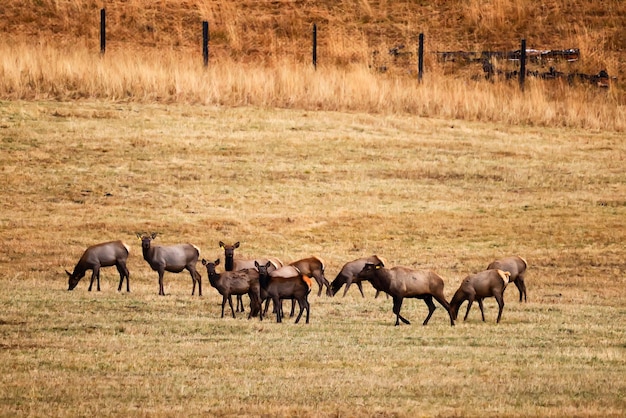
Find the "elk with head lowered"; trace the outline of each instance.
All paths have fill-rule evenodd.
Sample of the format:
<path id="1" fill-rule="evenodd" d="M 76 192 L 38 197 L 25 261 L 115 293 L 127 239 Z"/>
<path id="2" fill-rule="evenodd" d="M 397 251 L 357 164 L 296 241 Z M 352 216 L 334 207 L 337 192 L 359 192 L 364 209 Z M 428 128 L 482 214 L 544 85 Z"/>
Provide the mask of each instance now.
<path id="1" fill-rule="evenodd" d="M 255 269 L 255 261 L 264 266 L 267 262 L 271 263 L 269 270 L 270 272 L 283 266 L 282 261 L 277 258 L 238 259 L 234 258 L 235 249 L 240 248 L 240 242 L 236 242 L 233 244 L 226 244 L 222 241 L 219 241 L 219 247 L 224 250 L 225 261 L 224 265 L 225 271 L 235 271 L 247 269 Z M 237 295 L 236 312 L 244 312 L 244 307 L 242 299 L 242 295 Z"/>
<path id="2" fill-rule="evenodd" d="M 366 263 L 357 277 L 361 280 L 368 280 L 375 289 L 388 293 L 393 299 L 393 313 L 396 314 L 396 321 L 395 326 L 399 325 L 400 320 L 408 325 L 410 322 L 400 314 L 402 303 L 404 298 L 414 298 L 423 299 L 429 310 L 428 315 L 422 324 L 426 326 L 436 308 L 432 300 L 434 298 L 445 308 L 450 317 L 451 326 L 455 324 L 450 309 L 450 305 L 445 298 L 443 290 L 444 288 L 444 282 L 442 278 L 434 272 L 429 270 L 417 270 L 407 267 L 397 266 L 389 269 L 384 267 L 382 263 L 374 264 L 370 263 Z"/>
<path id="3" fill-rule="evenodd" d="M 510 280 L 510 273 L 497 269 L 491 269 L 477 273 L 469 275 L 464 279 L 450 302 L 450 310 L 454 319 L 458 317 L 458 311 L 462 303 L 467 300 L 468 304 L 464 320 L 467 319 L 470 309 L 474 300 L 477 300 L 481 312 L 483 323 L 485 320 L 483 305 L 483 299 L 489 297 L 494 297 L 499 305 L 499 310 L 496 322 L 499 323 L 501 318 L 504 305 L 504 292 L 507 285 Z"/>
<path id="4" fill-rule="evenodd" d="M 331 294 L 335 295 L 345 283 L 346 286 L 343 294 L 344 298 L 352 283 L 356 284 L 363 298 L 364 296 L 361 281 L 358 277 L 358 275 L 362 270 L 366 263 L 376 264 L 380 264 L 383 266 L 387 263 L 383 258 L 376 255 L 371 255 L 373 256 L 361 258 L 345 263 L 341 270 L 331 284 Z M 380 292 L 377 288 L 376 298 Z"/>
<path id="5" fill-rule="evenodd" d="M 158 233 L 136 233 L 142 242 L 143 257 L 153 270 L 158 272 L 159 278 L 159 295 L 164 295 L 163 278 L 165 271 L 179 273 L 186 269 L 190 273 L 193 283 L 192 295 L 195 295 L 196 281 L 198 285 L 199 296 L 202 296 L 201 277 L 200 273 L 196 270 L 196 266 L 200 253 L 199 249 L 195 246 L 191 244 L 182 244 L 167 246 L 152 246 L 150 242 L 157 237 Z"/>
<path id="6" fill-rule="evenodd" d="M 66 272 L 69 277 L 69 285 L 68 290 L 73 290 L 81 279 L 85 276 L 86 270 L 92 269 L 92 274 L 88 291 L 92 291 L 92 286 L 95 278 L 97 281 L 97 291 L 100 291 L 100 268 L 105 267 L 116 266 L 120 276 L 118 291 L 121 291 L 124 278 L 126 278 L 127 292 L 129 292 L 129 272 L 126 263 L 129 253 L 129 247 L 121 241 L 112 241 L 94 245 L 87 248 L 84 252 L 74 269 L 73 273 Z"/>

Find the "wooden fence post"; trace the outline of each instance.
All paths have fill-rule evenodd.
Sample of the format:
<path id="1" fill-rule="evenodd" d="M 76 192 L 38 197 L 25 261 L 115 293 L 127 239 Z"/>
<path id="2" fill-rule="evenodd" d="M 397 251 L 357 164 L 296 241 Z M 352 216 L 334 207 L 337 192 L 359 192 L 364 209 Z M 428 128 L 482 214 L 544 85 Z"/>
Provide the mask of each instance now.
<path id="1" fill-rule="evenodd" d="M 423 72 L 423 63 L 424 41 L 424 34 L 420 32 L 419 36 L 418 53 L 418 82 L 420 83 L 422 82 Z"/>
<path id="2" fill-rule="evenodd" d="M 524 91 L 525 78 L 526 74 L 526 40 L 522 38 L 521 42 L 520 53 L 520 67 L 519 82 L 521 91 Z"/>
<path id="3" fill-rule="evenodd" d="M 317 26 L 314 22 L 313 26 L 312 39 L 312 63 L 314 67 L 315 71 L 317 67 Z"/>
<path id="4" fill-rule="evenodd" d="M 103 7 L 100 11 L 100 51 L 102 55 L 104 55 L 106 48 L 106 13 L 104 8 Z"/>
<path id="5" fill-rule="evenodd" d="M 203 63 L 204 67 L 208 67 L 209 55 L 209 26 L 208 21 L 204 21 L 202 22 L 203 32 L 203 39 L 202 43 L 203 57 Z"/>

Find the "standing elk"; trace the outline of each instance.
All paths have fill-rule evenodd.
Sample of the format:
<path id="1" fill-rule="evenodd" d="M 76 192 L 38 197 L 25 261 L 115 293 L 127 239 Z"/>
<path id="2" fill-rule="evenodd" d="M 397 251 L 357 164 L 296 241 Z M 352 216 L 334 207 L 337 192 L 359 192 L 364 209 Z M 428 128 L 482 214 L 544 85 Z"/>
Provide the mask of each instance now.
<path id="1" fill-rule="evenodd" d="M 224 318 L 224 307 L 227 300 L 232 311 L 232 317 L 236 318 L 232 300 L 232 295 L 238 295 L 248 294 L 250 298 L 250 311 L 248 319 L 257 314 L 260 310 L 261 303 L 260 298 L 259 272 L 255 269 L 246 269 L 235 271 L 226 271 L 222 273 L 217 273 L 215 268 L 220 262 L 219 258 L 212 263 L 202 258 L 202 264 L 207 268 L 208 279 L 210 283 L 223 297 L 222 304 L 221 317 Z M 260 317 L 262 321 L 262 315 Z"/>
<path id="2" fill-rule="evenodd" d="M 344 264 L 341 270 L 331 284 L 331 291 L 332 295 L 336 295 L 337 293 L 344 284 L 346 285 L 343 295 L 345 297 L 349 288 L 352 283 L 356 284 L 363 298 L 364 296 L 361 281 L 358 277 L 358 274 L 362 271 L 365 264 L 370 263 L 375 265 L 380 263 L 383 267 L 386 263 L 386 260 L 376 255 L 371 255 L 373 256 L 357 259 Z M 377 288 L 376 298 L 380 292 Z"/>
<path id="3" fill-rule="evenodd" d="M 474 300 L 477 300 L 481 312 L 483 323 L 485 320 L 483 305 L 483 299 L 487 297 L 495 297 L 499 307 L 499 311 L 496 322 L 499 324 L 504 306 L 504 291 L 510 279 L 510 273 L 508 272 L 496 269 L 491 269 L 474 274 L 468 275 L 463 281 L 450 302 L 450 308 L 453 318 L 457 319 L 459 309 L 462 303 L 467 299 L 468 303 L 464 321 L 467 319 L 470 309 Z"/>
<path id="4" fill-rule="evenodd" d="M 129 247 L 121 241 L 112 241 L 94 245 L 87 248 L 82 255 L 75 267 L 73 273 L 69 273 L 66 269 L 65 271 L 69 277 L 68 286 L 68 290 L 73 290 L 81 279 L 85 276 L 86 270 L 92 270 L 92 274 L 88 291 L 91 291 L 95 278 L 97 281 L 97 291 L 100 291 L 100 268 L 105 267 L 116 266 L 120 276 L 118 291 L 120 291 L 125 277 L 127 292 L 130 292 L 129 287 L 129 272 L 126 263 L 129 253 Z"/>
<path id="5" fill-rule="evenodd" d="M 326 286 L 326 296 L 332 296 L 332 292 L 328 281 L 325 276 L 325 263 L 320 257 L 314 256 L 310 257 L 298 260 L 291 263 L 289 265 L 296 267 L 302 274 L 315 279 L 318 284 L 319 288 L 317 296 L 320 297 L 324 286 Z"/>
<path id="6" fill-rule="evenodd" d="M 198 285 L 199 296 L 202 296 L 201 277 L 200 273 L 196 270 L 196 266 L 200 253 L 199 249 L 195 246 L 191 244 L 182 244 L 167 246 L 152 246 L 150 242 L 157 237 L 158 233 L 137 233 L 137 237 L 141 239 L 142 245 L 143 257 L 153 270 L 158 272 L 159 278 L 159 295 L 164 295 L 163 278 L 165 271 L 175 273 L 179 273 L 186 269 L 190 273 L 193 283 L 192 295 L 195 295 L 196 281 Z"/>
<path id="7" fill-rule="evenodd" d="M 235 259 L 234 256 L 235 249 L 239 248 L 241 242 L 236 242 L 233 244 L 226 244 L 222 241 L 219 241 L 219 247 L 224 250 L 225 261 L 225 265 L 224 267 L 226 271 L 236 271 L 246 269 L 255 268 L 255 261 L 262 265 L 266 264 L 269 260 L 271 264 L 270 271 L 274 270 L 283 266 L 282 261 L 277 258 L 240 259 Z M 236 312 L 244 312 L 244 307 L 242 299 L 242 295 L 236 295 L 237 301 Z"/>
<path id="8" fill-rule="evenodd" d="M 294 274 L 289 277 L 272 277 L 268 271 L 271 265 L 268 261 L 264 266 L 255 261 L 255 266 L 259 272 L 259 279 L 261 290 L 261 300 L 267 299 L 271 298 L 275 307 L 277 322 L 282 322 L 283 314 L 280 300 L 287 299 L 297 300 L 300 310 L 295 322 L 298 323 L 302 316 L 306 308 L 306 323 L 309 324 L 310 306 L 308 300 L 308 296 L 311 290 L 312 283 L 309 277 L 298 272 L 297 269 L 288 266 Z"/>
<path id="9" fill-rule="evenodd" d="M 486 269 L 499 269 L 510 273 L 510 279 L 516 286 L 519 292 L 519 302 L 522 302 L 522 296 L 525 303 L 527 300 L 527 295 L 524 275 L 528 265 L 526 260 L 524 258 L 517 256 L 510 256 L 512 257 L 507 257 L 493 261 Z"/>
<path id="10" fill-rule="evenodd" d="M 402 316 L 400 312 L 404 298 L 414 298 L 423 299 L 429 309 L 429 313 L 422 324 L 426 326 L 436 308 L 432 299 L 435 298 L 446 310 L 450 317 L 450 323 L 454 327 L 454 320 L 450 309 L 450 305 L 444 297 L 444 280 L 434 272 L 429 270 L 417 270 L 406 267 L 398 266 L 389 269 L 384 267 L 382 262 L 376 264 L 366 263 L 357 277 L 362 280 L 368 280 L 375 289 L 388 293 L 393 299 L 393 312 L 396 316 L 396 327 L 400 321 L 410 324 L 408 320 Z"/>

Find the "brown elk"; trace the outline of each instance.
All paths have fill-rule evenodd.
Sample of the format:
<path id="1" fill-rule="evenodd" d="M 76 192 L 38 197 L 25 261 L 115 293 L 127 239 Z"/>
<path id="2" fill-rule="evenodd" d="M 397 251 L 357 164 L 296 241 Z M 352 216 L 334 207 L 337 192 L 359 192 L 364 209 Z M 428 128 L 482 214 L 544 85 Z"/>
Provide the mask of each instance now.
<path id="1" fill-rule="evenodd" d="M 164 295 L 163 278 L 165 271 L 175 273 L 179 273 L 186 269 L 190 273 L 193 283 L 192 295 L 195 295 L 196 282 L 198 285 L 199 296 L 202 296 L 201 277 L 200 273 L 196 270 L 196 266 L 200 253 L 199 249 L 195 246 L 191 244 L 182 244 L 167 246 L 152 246 L 150 242 L 157 237 L 158 233 L 136 233 L 142 242 L 143 257 L 153 270 L 158 272 L 159 278 L 159 295 Z"/>
<path id="2" fill-rule="evenodd" d="M 365 264 L 370 263 L 375 265 L 380 263 L 384 266 L 387 262 L 383 258 L 376 255 L 357 259 L 344 264 L 341 270 L 331 284 L 331 294 L 335 295 L 345 283 L 346 286 L 343 294 L 344 298 L 352 282 L 356 284 L 363 298 L 364 296 L 361 281 L 361 279 L 358 279 L 358 274 L 362 271 Z M 376 290 L 376 298 L 380 291 Z"/>
<path id="3" fill-rule="evenodd" d="M 510 279 L 516 286 L 519 292 L 519 302 L 522 302 L 522 296 L 525 303 L 527 300 L 527 294 L 524 276 L 526 270 L 528 266 L 527 262 L 524 258 L 517 256 L 510 256 L 512 257 L 507 257 L 493 261 L 486 269 L 499 269 L 510 273 Z"/>
<path id="4" fill-rule="evenodd" d="M 232 295 L 238 295 L 248 294 L 250 298 L 250 312 L 248 318 L 249 319 L 260 311 L 260 295 L 259 272 L 255 269 L 246 269 L 235 271 L 226 271 L 222 273 L 217 273 L 215 267 L 221 263 L 219 258 L 213 262 L 209 262 L 203 258 L 202 263 L 206 268 L 209 282 L 223 297 L 222 304 L 221 317 L 224 318 L 224 307 L 227 300 L 232 311 L 232 317 L 236 318 L 232 300 Z M 263 315 L 260 315 L 261 320 Z"/>
<path id="5" fill-rule="evenodd" d="M 504 291 L 510 279 L 510 273 L 496 269 L 492 269 L 473 274 L 468 275 L 463 281 L 450 302 L 450 309 L 455 320 L 458 315 L 458 311 L 462 303 L 467 299 L 468 305 L 464 320 L 467 319 L 470 309 L 474 300 L 477 300 L 481 312 L 483 323 L 485 319 L 482 299 L 489 297 L 494 297 L 499 305 L 499 311 L 496 322 L 500 322 L 501 317 L 504 306 Z"/>
<path id="6" fill-rule="evenodd" d="M 97 282 L 97 291 L 100 291 L 100 268 L 105 267 L 116 266 L 120 276 L 118 291 L 120 291 L 125 277 L 127 293 L 129 290 L 129 272 L 126 263 L 129 253 L 129 247 L 121 241 L 112 241 L 94 245 L 87 248 L 82 255 L 75 267 L 73 273 L 66 272 L 69 278 L 69 285 L 68 290 L 73 290 L 81 279 L 85 276 L 86 270 L 92 270 L 92 274 L 88 291 L 91 291 L 95 278 Z"/>
<path id="7" fill-rule="evenodd" d="M 235 259 L 234 256 L 235 249 L 239 248 L 241 242 L 236 242 L 233 244 L 226 244 L 222 241 L 219 241 L 219 247 L 224 250 L 225 259 L 225 263 L 224 267 L 226 271 L 236 271 L 246 269 L 255 268 L 255 261 L 263 265 L 270 261 L 271 263 L 270 271 L 271 271 L 283 266 L 282 261 L 277 258 L 240 259 Z M 242 295 L 236 295 L 237 301 L 236 312 L 244 312 L 244 307 L 242 299 Z"/>
<path id="8" fill-rule="evenodd" d="M 306 308 L 306 323 L 309 324 L 310 306 L 308 300 L 308 296 L 311 290 L 312 281 L 309 277 L 298 272 L 295 268 L 291 267 L 296 274 L 290 277 L 272 277 L 268 271 L 271 265 L 270 261 L 264 265 L 255 262 L 255 266 L 259 272 L 259 280 L 261 288 L 261 300 L 272 299 L 276 312 L 277 322 L 282 322 L 283 314 L 281 304 L 282 299 L 288 299 L 297 300 L 300 310 L 295 322 L 298 323 L 302 316 Z"/>
<path id="9" fill-rule="evenodd" d="M 329 283 L 325 276 L 325 263 L 320 257 L 312 256 L 307 258 L 301 259 L 290 263 L 289 265 L 296 267 L 302 274 L 315 279 L 319 287 L 317 296 L 320 297 L 324 286 L 326 286 L 326 296 L 332 296 L 332 294 Z"/>
<path id="10" fill-rule="evenodd" d="M 375 289 L 388 293 L 393 299 L 393 312 L 396 316 L 396 327 L 400 321 L 410 324 L 408 320 L 402 316 L 400 312 L 404 298 L 414 298 L 423 299 L 429 309 L 429 313 L 422 324 L 426 326 L 436 308 L 432 299 L 436 299 L 448 312 L 452 327 L 454 322 L 450 309 L 450 305 L 444 297 L 444 280 L 434 272 L 429 270 L 417 270 L 407 267 L 397 266 L 389 269 L 384 267 L 382 262 L 376 264 L 366 263 L 357 277 L 361 280 L 368 280 Z"/>

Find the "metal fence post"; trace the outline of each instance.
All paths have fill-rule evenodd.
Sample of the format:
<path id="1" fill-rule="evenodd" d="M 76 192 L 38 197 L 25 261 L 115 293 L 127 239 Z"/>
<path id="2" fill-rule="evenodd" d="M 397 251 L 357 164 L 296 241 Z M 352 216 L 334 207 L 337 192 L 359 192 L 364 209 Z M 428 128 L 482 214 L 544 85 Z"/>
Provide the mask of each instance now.
<path id="1" fill-rule="evenodd" d="M 312 63 L 315 70 L 317 67 L 317 26 L 314 22 L 313 26 L 312 39 Z"/>
<path id="2" fill-rule="evenodd" d="M 204 67 L 208 67 L 209 55 L 209 26 L 208 21 L 204 21 L 202 22 L 203 32 L 203 39 L 202 43 L 203 57 L 203 61 Z"/>
<path id="3" fill-rule="evenodd" d="M 526 71 L 526 40 L 522 38 L 521 43 L 520 52 L 520 69 L 519 80 L 520 88 L 523 92 L 524 90 Z"/>
<path id="4" fill-rule="evenodd" d="M 104 55 L 106 48 L 106 13 L 104 8 L 103 7 L 100 11 L 100 51 L 102 55 Z"/>
<path id="5" fill-rule="evenodd" d="M 423 63 L 424 41 L 424 34 L 420 32 L 419 36 L 418 53 L 418 80 L 420 84 L 422 82 L 423 74 Z"/>

